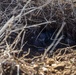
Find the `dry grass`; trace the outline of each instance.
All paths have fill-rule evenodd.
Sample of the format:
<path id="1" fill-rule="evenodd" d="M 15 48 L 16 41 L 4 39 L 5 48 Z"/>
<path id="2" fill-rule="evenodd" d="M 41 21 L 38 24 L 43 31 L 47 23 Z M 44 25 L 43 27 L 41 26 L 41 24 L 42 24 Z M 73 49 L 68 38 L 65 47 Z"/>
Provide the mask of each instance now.
<path id="1" fill-rule="evenodd" d="M 75 66 L 76 66 L 75 62 L 76 62 L 76 51 L 71 49 L 75 49 L 76 45 L 74 48 L 74 46 L 60 49 L 55 52 L 54 53 L 55 49 L 59 43 L 63 43 L 60 41 L 64 38 L 65 34 L 68 38 L 70 38 L 76 42 L 76 21 L 76 1 L 74 0 L 2 0 L 0 2 L 0 74 L 3 75 L 74 75 L 76 74 L 75 70 L 76 70 Z M 41 53 L 32 51 L 31 46 L 37 49 L 39 48 L 34 44 L 32 43 L 28 43 L 31 38 L 35 38 L 34 40 L 40 39 L 39 38 L 40 34 L 46 29 L 46 31 L 50 31 L 52 28 L 56 30 L 54 32 L 52 36 L 52 37 L 55 36 L 52 40 L 52 42 L 48 46 L 47 43 L 45 48 L 42 48 L 45 50 Z M 36 54 L 36 56 L 32 55 L 35 54 Z M 52 57 L 50 56 L 52 53 Z M 69 45 L 71 44 L 69 43 L 68 43 Z M 29 47 L 26 46 L 28 45 Z M 33 36 L 31 35 L 35 35 Z M 35 36 L 36 35 L 36 38 Z"/>
<path id="2" fill-rule="evenodd" d="M 75 68 L 76 64 L 75 61 L 76 63 L 76 51 L 75 51 L 69 47 L 67 48 L 60 49 L 55 52 L 51 58 L 50 58 L 47 56 L 46 56 L 44 61 L 41 60 L 42 54 L 41 56 L 37 56 L 31 59 L 32 58 L 27 59 L 29 58 L 23 58 L 25 57 L 18 58 L 14 56 L 11 56 L 11 57 L 7 59 L 7 57 L 10 57 L 7 55 L 2 55 L 1 53 L 0 62 L 2 62 L 1 65 L 2 68 L 0 68 L 0 72 L 4 74 L 2 75 L 14 75 L 12 74 L 17 75 L 31 75 L 29 74 L 36 75 L 73 75 L 71 74 L 75 75 L 76 73 L 76 66 Z"/>

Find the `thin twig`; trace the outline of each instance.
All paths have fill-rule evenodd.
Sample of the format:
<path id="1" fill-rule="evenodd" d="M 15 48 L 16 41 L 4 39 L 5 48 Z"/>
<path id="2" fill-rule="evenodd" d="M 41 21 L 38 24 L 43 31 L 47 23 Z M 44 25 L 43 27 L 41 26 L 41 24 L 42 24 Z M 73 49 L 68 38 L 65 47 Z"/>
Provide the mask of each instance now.
<path id="1" fill-rule="evenodd" d="M 58 37 L 66 24 L 67 23 L 63 22 L 61 27 L 56 35 L 56 36 L 54 40 L 48 48 L 46 49 L 42 58 L 42 61 L 44 59 L 47 53 L 54 45 Z"/>

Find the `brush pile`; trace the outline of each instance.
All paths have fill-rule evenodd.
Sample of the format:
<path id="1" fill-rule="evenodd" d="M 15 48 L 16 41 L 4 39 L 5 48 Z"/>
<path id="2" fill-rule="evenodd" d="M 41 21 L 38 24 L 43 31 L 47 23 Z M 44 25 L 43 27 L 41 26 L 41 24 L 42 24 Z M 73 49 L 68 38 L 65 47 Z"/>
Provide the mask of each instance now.
<path id="1" fill-rule="evenodd" d="M 72 66 L 75 66 L 76 56 L 76 52 L 74 53 L 73 49 L 71 52 L 71 49 L 76 48 L 76 9 L 76 1 L 74 0 L 0 0 L 0 57 L 1 69 L 0 71 L 2 75 L 13 75 L 14 72 L 16 75 L 51 75 L 61 75 L 61 74 L 65 75 L 73 74 L 75 75 L 76 73 L 72 72 L 71 72 L 73 67 Z M 54 51 L 59 51 L 58 53 L 54 54 L 56 52 Z M 66 70 L 70 71 L 66 74 Z M 70 62 L 71 60 L 74 64 L 72 64 Z M 60 58 L 55 58 L 58 56 Z M 51 62 L 50 64 L 46 62 Z M 76 70 L 76 67 L 74 71 L 73 69 L 74 72 Z M 56 49 L 61 48 L 58 50 Z M 68 69 L 69 64 L 70 66 Z M 62 63 L 66 62 L 65 63 L 65 64 Z M 68 48 L 63 48 L 66 47 Z"/>

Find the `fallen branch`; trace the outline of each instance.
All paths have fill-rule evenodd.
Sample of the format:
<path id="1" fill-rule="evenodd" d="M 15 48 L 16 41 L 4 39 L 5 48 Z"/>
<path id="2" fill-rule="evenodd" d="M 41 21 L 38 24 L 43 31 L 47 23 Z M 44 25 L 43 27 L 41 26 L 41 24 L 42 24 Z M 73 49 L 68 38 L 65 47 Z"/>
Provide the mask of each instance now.
<path id="1" fill-rule="evenodd" d="M 12 16 L 6 23 L 2 28 L 0 31 L 0 36 L 2 35 L 7 28 L 12 26 L 14 20 L 14 16 Z M 0 37 L 0 38 L 1 38 L 2 37 Z"/>

